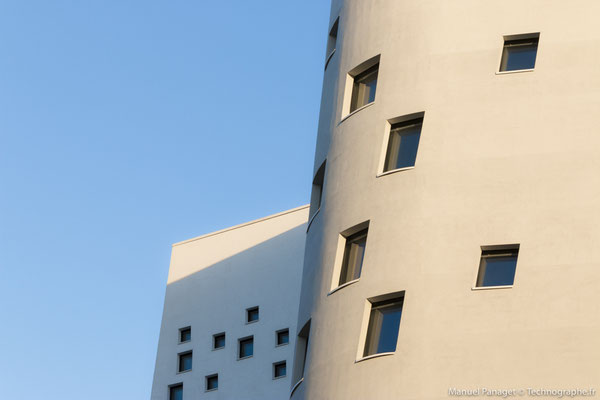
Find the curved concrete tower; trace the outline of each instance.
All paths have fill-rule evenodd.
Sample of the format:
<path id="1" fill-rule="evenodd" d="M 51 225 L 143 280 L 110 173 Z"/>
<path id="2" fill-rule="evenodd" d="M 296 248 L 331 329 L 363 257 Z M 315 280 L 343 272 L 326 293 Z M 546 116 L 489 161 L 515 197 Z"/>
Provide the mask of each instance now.
<path id="1" fill-rule="evenodd" d="M 600 388 L 600 93 L 600 3 L 596 0 L 559 1 L 553 0 L 428 0 L 333 0 L 314 168 L 315 175 L 306 245 L 291 398 L 297 399 L 444 399 L 468 391 L 515 390 L 516 395 L 533 396 L 543 391 Z"/>

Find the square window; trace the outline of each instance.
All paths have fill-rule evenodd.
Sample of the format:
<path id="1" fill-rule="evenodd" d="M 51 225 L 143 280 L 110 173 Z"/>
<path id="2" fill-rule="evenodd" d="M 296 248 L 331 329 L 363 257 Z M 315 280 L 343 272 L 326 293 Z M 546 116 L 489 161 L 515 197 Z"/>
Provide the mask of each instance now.
<path id="1" fill-rule="evenodd" d="M 412 167 L 415 165 L 419 143 L 423 122 L 423 118 L 420 118 L 393 124 L 391 125 L 384 167 L 384 172 L 390 171 L 403 168 Z"/>
<path id="2" fill-rule="evenodd" d="M 207 376 L 205 377 L 206 381 L 206 391 L 210 391 L 217 390 L 218 388 L 218 374 L 214 374 L 214 375 Z"/>
<path id="3" fill-rule="evenodd" d="M 213 335 L 213 349 L 220 349 L 225 347 L 225 341 L 226 337 L 225 333 L 219 333 L 221 334 L 217 334 Z"/>
<path id="4" fill-rule="evenodd" d="M 186 328 L 181 328 L 179 331 L 179 343 L 183 343 L 187 342 L 191 340 L 191 327 L 184 327 Z"/>
<path id="5" fill-rule="evenodd" d="M 276 333 L 277 335 L 276 343 L 278 346 L 288 344 L 289 342 L 289 330 L 287 329 L 283 329 L 285 330 L 281 330 Z"/>
<path id="6" fill-rule="evenodd" d="M 178 372 L 186 372 L 191 370 L 192 368 L 192 353 L 190 350 L 189 352 L 181 353 L 178 356 L 179 360 L 178 365 Z"/>
<path id="7" fill-rule="evenodd" d="M 274 363 L 273 366 L 273 378 L 278 378 L 285 377 L 286 375 L 286 361 L 281 361 L 283 362 Z"/>
<path id="8" fill-rule="evenodd" d="M 384 301 L 372 302 L 370 315 L 363 357 L 365 357 L 376 354 L 394 352 L 396 349 L 404 296 L 389 299 Z"/>
<path id="9" fill-rule="evenodd" d="M 252 357 L 253 355 L 253 336 L 247 338 L 239 339 L 239 359 L 243 359 L 245 358 Z"/>
<path id="10" fill-rule="evenodd" d="M 178 384 L 169 387 L 169 400 L 183 400 L 183 384 Z"/>
<path id="11" fill-rule="evenodd" d="M 348 282 L 359 279 L 361 273 L 367 241 L 368 228 L 361 230 L 358 232 L 346 237 L 346 241 L 339 282 L 340 286 Z"/>
<path id="12" fill-rule="evenodd" d="M 482 247 L 482 251 L 476 287 L 507 286 L 513 286 L 519 249 L 519 245 L 506 245 L 504 246 L 488 246 Z"/>
<path id="13" fill-rule="evenodd" d="M 248 323 L 255 322 L 259 320 L 259 308 L 258 306 L 256 307 L 250 308 L 246 310 L 246 318 L 247 316 L 246 322 Z"/>
<path id="14" fill-rule="evenodd" d="M 500 69 L 500 71 L 512 71 L 534 69 L 536 60 L 539 38 L 539 33 L 535 34 L 521 35 L 505 37 L 504 45 Z"/>
<path id="15" fill-rule="evenodd" d="M 352 93 L 350 105 L 350 113 L 374 101 L 376 92 L 379 64 L 379 62 L 364 71 L 354 76 L 352 89 Z"/>

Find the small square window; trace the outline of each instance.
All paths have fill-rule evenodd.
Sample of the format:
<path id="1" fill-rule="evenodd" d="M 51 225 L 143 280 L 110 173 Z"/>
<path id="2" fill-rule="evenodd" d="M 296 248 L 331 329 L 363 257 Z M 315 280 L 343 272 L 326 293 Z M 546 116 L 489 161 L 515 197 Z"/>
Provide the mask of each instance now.
<path id="1" fill-rule="evenodd" d="M 374 102 L 375 98 L 378 77 L 379 63 L 377 63 L 363 72 L 360 73 L 354 76 L 350 106 L 350 113 L 370 103 Z"/>
<path id="2" fill-rule="evenodd" d="M 390 171 L 403 168 L 412 167 L 415 165 L 419 143 L 423 122 L 423 118 L 419 118 L 403 122 L 397 123 L 391 125 L 384 167 L 384 172 Z"/>
<path id="3" fill-rule="evenodd" d="M 482 247 L 482 251 L 476 287 L 510 286 L 513 285 L 515 274 L 519 249 L 519 245 L 507 245 L 505 246 L 488 246 Z"/>
<path id="4" fill-rule="evenodd" d="M 213 391 L 218 389 L 218 374 L 214 374 L 214 375 L 207 376 L 205 377 L 206 381 L 206 391 Z"/>
<path id="5" fill-rule="evenodd" d="M 365 252 L 367 240 L 368 228 L 367 228 L 346 237 L 346 241 L 339 282 L 340 286 L 350 281 L 357 280 L 360 276 L 362 268 Z"/>
<path id="6" fill-rule="evenodd" d="M 513 71 L 534 69 L 536 60 L 539 38 L 539 34 L 530 34 L 528 35 L 521 35 L 505 37 L 504 45 L 501 64 L 500 71 Z"/>
<path id="7" fill-rule="evenodd" d="M 253 336 L 247 338 L 239 339 L 239 359 L 243 359 L 245 358 L 252 357 L 253 355 Z"/>
<path id="8" fill-rule="evenodd" d="M 404 296 L 377 302 L 372 302 L 370 315 L 363 357 L 365 357 L 376 354 L 394 352 L 396 349 Z"/>
<path id="9" fill-rule="evenodd" d="M 178 372 L 186 372 L 191 370 L 192 368 L 192 353 L 190 350 L 189 352 L 181 353 L 178 356 L 179 360 L 178 365 Z"/>
<path id="10" fill-rule="evenodd" d="M 213 335 L 213 349 L 220 349 L 225 347 L 226 334 L 224 333 L 219 333 L 221 334 L 217 334 Z"/>
<path id="11" fill-rule="evenodd" d="M 186 328 L 181 328 L 179 331 L 179 343 L 183 343 L 188 342 L 191 340 L 191 327 L 184 327 Z"/>
<path id="12" fill-rule="evenodd" d="M 273 366 L 273 379 L 278 378 L 285 377 L 286 375 L 286 361 L 280 361 L 282 362 L 274 363 Z"/>
<path id="13" fill-rule="evenodd" d="M 183 384 L 178 384 L 169 387 L 169 400 L 183 400 Z"/>
<path id="14" fill-rule="evenodd" d="M 246 310 L 246 318 L 247 316 L 246 322 L 248 323 L 255 322 L 259 320 L 259 307 L 254 307 Z"/>
<path id="15" fill-rule="evenodd" d="M 277 334 L 276 344 L 279 346 L 284 345 L 289 343 L 289 332 L 288 328 L 283 330 L 277 331 L 276 336 Z"/>

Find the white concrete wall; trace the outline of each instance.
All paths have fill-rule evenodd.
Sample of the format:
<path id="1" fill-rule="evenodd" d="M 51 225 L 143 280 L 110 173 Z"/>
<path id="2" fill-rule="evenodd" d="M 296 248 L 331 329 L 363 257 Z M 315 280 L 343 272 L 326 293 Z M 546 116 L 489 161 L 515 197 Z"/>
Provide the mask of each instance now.
<path id="1" fill-rule="evenodd" d="M 600 72 L 600 3 L 596 0 L 559 1 L 555 0 L 429 0 L 334 0 L 331 10 L 340 16 L 337 50 L 325 73 L 314 171 L 327 159 L 323 201 L 308 230 L 298 327 L 312 319 L 305 377 L 292 399 L 448 399 L 448 388 L 564 388 L 600 386 L 600 156 Z M 397 348 L 395 355 L 357 362 L 366 298 L 404 290 L 406 294 Z M 415 169 L 378 177 L 387 120 L 416 112 L 426 112 Z M 370 223 L 365 260 L 359 282 L 326 296 L 331 289 L 339 233 L 368 219 Z M 473 291 L 482 245 L 520 243 L 515 283 L 512 289 Z M 381 58 L 375 103 L 342 121 L 342 108 L 347 72 L 379 53 Z M 498 75 L 504 35 L 541 32 L 536 67 L 532 72 Z"/>
<path id="2" fill-rule="evenodd" d="M 278 400 L 288 398 L 297 318 L 300 284 L 308 208 L 305 206 L 256 221 L 173 245 L 151 400 L 168 400 L 168 385 L 184 382 L 184 399 Z M 237 339 L 254 334 L 254 357 L 238 361 Z M 188 372 L 177 374 L 177 354 L 187 350 L 193 350 L 193 369 Z M 272 380 L 272 363 L 287 360 L 288 372 L 285 378 Z M 290 329 L 290 345 L 275 347 L 275 332 L 284 328 Z M 245 324 L 245 309 L 259 305 L 261 317 L 257 323 Z M 219 390 L 205 393 L 205 376 L 219 373 Z M 212 350 L 212 336 L 220 332 L 226 332 L 226 347 L 220 350 Z M 179 327 L 192 327 L 192 340 L 188 343 L 178 344 Z"/>

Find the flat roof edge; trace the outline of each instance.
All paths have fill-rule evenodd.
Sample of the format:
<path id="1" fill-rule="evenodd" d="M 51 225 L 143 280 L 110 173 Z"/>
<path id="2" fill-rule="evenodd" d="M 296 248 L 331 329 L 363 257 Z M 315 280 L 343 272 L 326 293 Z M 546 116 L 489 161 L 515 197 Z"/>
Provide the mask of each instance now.
<path id="1" fill-rule="evenodd" d="M 301 206 L 295 208 L 284 211 L 264 217 L 244 223 L 220 230 L 189 239 L 175 243 L 171 246 L 173 247 L 181 245 L 213 236 L 227 232 L 233 230 L 241 228 L 275 218 L 288 214 L 300 211 L 309 208 L 309 204 Z"/>

